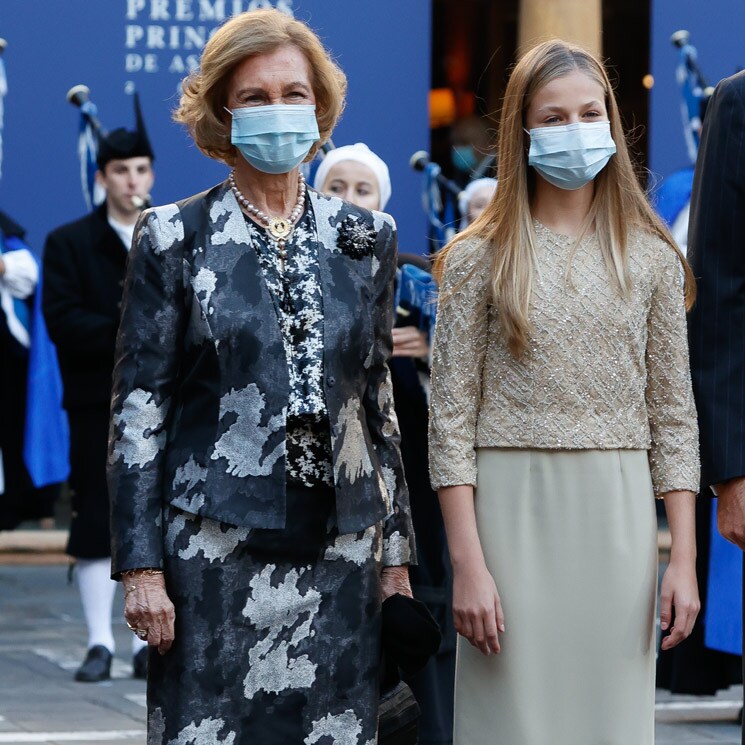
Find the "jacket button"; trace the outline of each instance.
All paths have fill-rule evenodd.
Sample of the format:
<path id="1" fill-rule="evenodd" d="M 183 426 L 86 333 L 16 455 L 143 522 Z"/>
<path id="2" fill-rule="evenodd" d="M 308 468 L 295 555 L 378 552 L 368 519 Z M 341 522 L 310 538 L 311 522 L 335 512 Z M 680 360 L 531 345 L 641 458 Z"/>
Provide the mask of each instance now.
<path id="1" fill-rule="evenodd" d="M 329 387 L 333 387 L 335 385 L 336 381 L 335 377 L 333 376 L 328 376 L 327 379 L 327 383 Z"/>

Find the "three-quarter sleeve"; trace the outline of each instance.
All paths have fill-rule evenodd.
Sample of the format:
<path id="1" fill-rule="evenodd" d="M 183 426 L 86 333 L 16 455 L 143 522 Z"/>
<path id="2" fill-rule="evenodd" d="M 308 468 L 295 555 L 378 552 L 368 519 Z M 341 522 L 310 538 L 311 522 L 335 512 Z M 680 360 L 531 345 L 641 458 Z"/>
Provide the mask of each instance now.
<path id="1" fill-rule="evenodd" d="M 660 246 L 661 263 L 656 286 L 653 292 L 648 320 L 648 330 L 646 354 L 647 382 L 645 395 L 651 435 L 650 466 L 655 494 L 660 495 L 673 490 L 699 491 L 700 471 L 697 418 L 691 383 L 682 272 L 679 258 L 668 246 Z"/>
<path id="2" fill-rule="evenodd" d="M 184 333 L 185 311 L 183 269 L 183 225 L 178 208 L 174 204 L 144 212 L 137 226 L 128 265 L 117 345 L 112 397 L 112 414 L 109 444 L 108 477 L 111 506 L 112 552 L 112 575 L 134 568 L 161 567 L 163 562 L 161 523 L 163 488 L 163 464 L 167 438 L 167 423 L 176 386 Z"/>
<path id="3" fill-rule="evenodd" d="M 488 299 L 488 264 L 479 244 L 463 243 L 455 248 L 447 260 L 439 296 L 432 362 L 429 426 L 430 477 L 433 488 L 466 484 L 476 485 L 477 475 L 475 450 L 476 428 L 481 397 L 482 371 L 487 345 L 489 304 Z"/>
<path id="4" fill-rule="evenodd" d="M 375 295 L 373 299 L 375 339 L 364 402 L 368 427 L 375 451 L 382 469 L 381 477 L 391 502 L 390 512 L 383 522 L 383 541 L 382 566 L 396 566 L 416 563 L 415 541 L 408 494 L 400 451 L 400 437 L 398 421 L 395 413 L 391 377 L 388 365 L 392 350 L 392 336 L 394 281 L 397 262 L 397 234 L 392 218 L 386 216 L 386 224 L 379 234 L 382 244 L 376 254 L 379 266 L 375 275 Z"/>

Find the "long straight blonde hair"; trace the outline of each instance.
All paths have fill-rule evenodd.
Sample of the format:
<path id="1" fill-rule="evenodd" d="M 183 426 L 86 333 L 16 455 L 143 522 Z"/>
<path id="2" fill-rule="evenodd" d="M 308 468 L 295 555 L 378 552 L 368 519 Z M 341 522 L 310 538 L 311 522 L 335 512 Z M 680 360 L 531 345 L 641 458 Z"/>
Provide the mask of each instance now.
<path id="1" fill-rule="evenodd" d="M 492 200 L 478 219 L 449 243 L 435 258 L 435 275 L 441 280 L 447 259 L 463 240 L 474 239 L 489 247 L 489 261 L 491 299 L 513 355 L 519 359 L 527 349 L 532 329 L 528 313 L 535 269 L 534 232 L 530 207 L 535 175 L 529 172 L 527 161 L 528 146 L 524 130 L 526 112 L 536 92 L 551 81 L 577 70 L 586 74 L 603 88 L 611 133 L 618 150 L 594 181 L 595 188 L 590 210 L 577 239 L 577 244 L 593 225 L 611 278 L 624 296 L 629 296 L 628 241 L 630 229 L 641 228 L 663 239 L 679 256 L 685 276 L 685 299 L 688 310 L 695 300 L 695 280 L 691 270 L 667 229 L 652 209 L 637 179 L 629 154 L 614 93 L 607 74 L 601 62 L 585 49 L 558 39 L 539 44 L 524 55 L 515 66 L 507 86 L 501 115 L 498 143 L 498 186 Z"/>

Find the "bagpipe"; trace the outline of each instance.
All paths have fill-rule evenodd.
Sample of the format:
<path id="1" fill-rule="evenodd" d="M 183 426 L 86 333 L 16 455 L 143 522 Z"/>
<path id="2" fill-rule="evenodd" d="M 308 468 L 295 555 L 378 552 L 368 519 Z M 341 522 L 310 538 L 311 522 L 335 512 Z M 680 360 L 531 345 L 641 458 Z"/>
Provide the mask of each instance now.
<path id="1" fill-rule="evenodd" d="M 696 161 L 700 140 L 703 119 L 707 103 L 714 89 L 709 86 L 698 62 L 698 54 L 696 49 L 690 42 L 690 33 L 686 30 L 679 30 L 671 36 L 670 41 L 678 51 L 678 61 L 675 73 L 681 96 L 681 112 L 683 129 L 690 165 L 668 175 L 655 190 L 654 197 L 655 209 L 671 230 L 678 245 L 684 251 L 687 246 L 687 214 L 686 209 L 689 203 L 693 180 L 693 167 Z"/>
<path id="2" fill-rule="evenodd" d="M 430 253 L 435 253 L 446 245 L 454 236 L 456 232 L 456 208 L 462 189 L 457 183 L 443 175 L 441 166 L 431 160 L 428 151 L 421 150 L 414 153 L 409 160 L 409 165 L 415 170 L 424 174 L 424 179 L 422 193 L 422 203 L 430 226 L 429 231 Z"/>
<path id="3" fill-rule="evenodd" d="M 100 139 L 106 137 L 107 132 L 98 118 L 98 111 L 96 105 L 90 100 L 90 90 L 87 86 L 80 84 L 72 87 L 66 94 L 67 101 L 79 108 L 81 113 L 78 143 L 78 154 L 80 162 L 80 172 L 83 195 L 89 211 L 102 203 L 106 197 L 103 189 L 96 183 L 95 174 L 98 169 L 97 160 Z"/>
<path id="4" fill-rule="evenodd" d="M 101 204 L 105 198 L 105 191 L 96 181 L 95 176 L 98 166 L 97 161 L 101 145 L 110 135 L 98 117 L 98 109 L 90 97 L 90 90 L 86 85 L 78 84 L 69 89 L 66 95 L 67 101 L 77 107 L 81 113 L 78 146 L 81 180 L 84 199 L 89 210 Z M 135 208 L 142 209 L 149 206 L 150 202 L 149 194 L 144 197 L 133 195 L 130 200 Z M 132 86 L 127 91 L 135 96 L 135 108 L 138 130 L 144 130 L 137 94 Z"/>
<path id="5" fill-rule="evenodd" d="M 681 108 L 683 127 L 689 156 L 691 163 L 695 163 L 700 142 L 702 122 L 706 104 L 713 93 L 713 87 L 709 86 L 698 64 L 698 54 L 696 49 L 690 42 L 690 33 L 686 30 L 679 30 L 671 36 L 670 41 L 679 51 L 676 77 L 682 97 Z"/>
<path id="6" fill-rule="evenodd" d="M 396 313 L 396 326 L 414 326 L 426 334 L 430 342 L 436 319 L 437 293 L 437 285 L 431 273 L 411 263 L 404 263 L 397 269 L 394 302 L 394 306 Z"/>

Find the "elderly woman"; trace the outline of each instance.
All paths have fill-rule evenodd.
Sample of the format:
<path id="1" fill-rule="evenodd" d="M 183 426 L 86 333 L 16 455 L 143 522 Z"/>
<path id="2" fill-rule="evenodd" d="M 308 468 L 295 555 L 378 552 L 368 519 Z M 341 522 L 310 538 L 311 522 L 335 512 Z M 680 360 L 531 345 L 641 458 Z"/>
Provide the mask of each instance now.
<path id="1" fill-rule="evenodd" d="M 148 743 L 373 743 L 376 739 L 381 599 L 396 592 L 410 594 L 406 567 L 413 555 L 413 538 L 387 364 L 391 349 L 392 298 L 397 236 L 392 218 L 308 190 L 298 168 L 327 140 L 343 107 L 346 80 L 308 27 L 277 11 L 251 11 L 231 19 L 206 44 L 199 70 L 186 80 L 176 119 L 186 124 L 201 151 L 234 167 L 227 181 L 189 199 L 145 212 L 137 228 L 126 284 L 113 393 L 110 462 L 114 575 L 125 582 L 127 624 L 151 645 Z"/>

